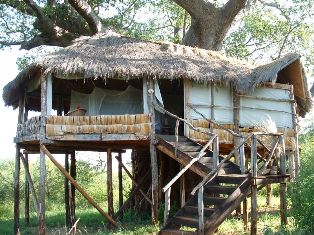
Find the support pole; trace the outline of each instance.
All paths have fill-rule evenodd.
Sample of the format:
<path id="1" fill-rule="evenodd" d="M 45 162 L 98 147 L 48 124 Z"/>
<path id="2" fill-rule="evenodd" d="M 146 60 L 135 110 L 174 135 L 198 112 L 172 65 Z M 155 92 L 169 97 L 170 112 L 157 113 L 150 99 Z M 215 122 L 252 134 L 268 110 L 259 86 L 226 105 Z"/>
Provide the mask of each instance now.
<path id="1" fill-rule="evenodd" d="M 112 178 L 112 153 L 110 148 L 108 149 L 107 150 L 107 188 L 108 206 L 108 212 L 109 216 L 114 216 L 113 201 L 113 195 Z"/>
<path id="2" fill-rule="evenodd" d="M 158 172 L 157 157 L 157 153 L 155 143 L 156 139 L 155 128 L 156 123 L 155 122 L 155 116 L 154 101 L 155 97 L 154 88 L 154 82 L 151 78 L 149 81 L 146 77 L 147 82 L 148 92 L 148 98 L 149 102 L 148 103 L 149 111 L 151 119 L 151 126 L 150 147 L 150 157 L 151 161 L 152 183 L 152 221 L 155 225 L 158 221 Z"/>
<path id="3" fill-rule="evenodd" d="M 13 230 L 14 234 L 20 234 L 19 228 L 20 218 L 20 168 L 20 148 L 17 144 L 16 147 L 15 165 L 14 184 L 14 221 Z M 19 107 L 18 120 L 18 124 L 22 123 L 24 119 L 24 108 L 25 104 L 24 93 L 19 97 Z"/>
<path id="4" fill-rule="evenodd" d="M 267 192 L 266 199 L 266 203 L 269 207 L 271 205 L 272 201 L 272 186 L 271 184 L 267 184 L 266 188 Z"/>
<path id="5" fill-rule="evenodd" d="M 29 168 L 28 153 L 24 153 L 25 159 L 25 190 L 24 195 L 25 193 L 25 223 L 28 227 L 30 224 L 30 220 L 29 207 L 30 209 L 29 197 L 30 193 L 29 184 L 27 177 L 27 172 L 29 172 Z"/>
<path id="6" fill-rule="evenodd" d="M 118 167 L 118 173 L 119 189 L 119 211 L 122 208 L 123 204 L 123 178 L 122 169 L 122 165 L 119 164 Z M 122 156 L 121 152 L 119 152 L 117 157 L 118 161 L 121 161 L 122 163 Z M 123 212 L 122 210 L 121 218 L 123 218 Z"/>
<path id="7" fill-rule="evenodd" d="M 113 220 L 111 216 L 110 216 L 100 208 L 97 204 L 84 190 L 70 175 L 56 160 L 53 156 L 47 149 L 44 145 L 41 144 L 40 147 L 41 151 L 48 156 L 48 157 L 53 163 L 61 172 L 82 195 L 92 206 L 96 209 L 112 224 L 116 227 L 118 227 L 117 223 Z"/>
<path id="8" fill-rule="evenodd" d="M 73 226 L 76 220 L 76 197 L 76 189 L 74 185 L 72 184 L 71 183 L 70 192 L 70 222 L 71 226 Z M 70 161 L 71 162 L 70 169 L 70 174 L 73 179 L 76 180 L 76 164 L 75 151 L 73 151 L 71 152 Z"/>
<path id="9" fill-rule="evenodd" d="M 287 190 L 287 184 L 285 183 L 280 183 L 280 210 L 281 224 L 282 226 L 287 225 L 287 202 L 286 198 Z"/>
<path id="10" fill-rule="evenodd" d="M 186 200 L 186 187 L 185 174 L 183 174 L 180 178 L 180 191 L 181 199 L 180 197 L 181 208 L 184 207 Z M 180 170 L 183 170 L 181 169 L 185 166 L 181 165 L 180 166 Z"/>
<path id="11" fill-rule="evenodd" d="M 20 179 L 20 156 L 19 158 L 20 153 L 20 149 L 18 145 L 16 145 L 16 150 L 15 165 L 14 184 L 14 224 L 13 229 L 14 235 L 20 234 L 19 227 L 19 223 L 20 209 L 19 205 L 20 199 L 19 193 Z"/>
<path id="12" fill-rule="evenodd" d="M 64 179 L 64 194 L 65 212 L 66 226 L 68 230 L 73 226 L 71 226 L 70 205 L 70 194 L 69 181 L 65 176 Z M 65 171 L 69 172 L 69 155 L 67 152 L 65 155 Z"/>
<path id="13" fill-rule="evenodd" d="M 257 233 L 257 219 L 258 215 L 257 210 L 257 185 L 253 184 L 251 187 L 251 235 L 256 235 Z"/>

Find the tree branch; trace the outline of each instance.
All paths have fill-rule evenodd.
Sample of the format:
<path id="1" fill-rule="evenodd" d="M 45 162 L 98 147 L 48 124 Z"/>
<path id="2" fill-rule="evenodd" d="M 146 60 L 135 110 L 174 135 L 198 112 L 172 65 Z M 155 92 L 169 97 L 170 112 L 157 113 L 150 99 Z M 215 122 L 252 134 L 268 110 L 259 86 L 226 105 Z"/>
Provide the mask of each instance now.
<path id="1" fill-rule="evenodd" d="M 16 1 L 4 0 L 0 0 L 0 5 L 4 5 L 9 6 L 24 14 L 31 15 L 29 16 L 34 16 L 34 14 L 33 10 L 26 5 L 23 1 Z"/>
<path id="2" fill-rule="evenodd" d="M 215 5 L 209 2 L 207 2 L 203 0 L 195 0 L 193 1 L 189 0 L 171 0 L 180 6 L 188 12 L 191 16 L 192 17 L 196 18 L 200 18 L 205 14 L 213 14 L 217 9 Z"/>
<path id="3" fill-rule="evenodd" d="M 243 8 L 244 10 L 247 0 L 229 0 L 221 9 L 221 16 L 224 21 L 224 24 L 227 25 L 231 25 L 235 18 L 239 13 Z"/>
<path id="4" fill-rule="evenodd" d="M 89 26 L 93 34 L 96 34 L 104 30 L 104 26 L 103 26 L 99 17 L 86 1 L 82 0 L 68 0 L 68 1 L 73 8 L 85 19 Z"/>

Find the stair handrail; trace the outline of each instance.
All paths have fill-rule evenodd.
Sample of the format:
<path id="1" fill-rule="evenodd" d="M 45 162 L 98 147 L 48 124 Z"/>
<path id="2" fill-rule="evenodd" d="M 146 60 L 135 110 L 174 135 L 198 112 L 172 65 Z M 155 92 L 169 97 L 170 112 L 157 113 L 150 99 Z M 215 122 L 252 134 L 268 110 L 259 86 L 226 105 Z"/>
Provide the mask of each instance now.
<path id="1" fill-rule="evenodd" d="M 206 145 L 204 145 L 200 152 L 197 155 L 197 157 L 193 158 L 185 167 L 181 169 L 179 173 L 166 185 L 162 188 L 163 192 L 167 191 L 177 180 L 179 178 L 196 162 L 200 160 L 203 156 L 203 154 L 205 151 L 205 150 L 209 148 L 209 147 L 212 143 L 215 138 L 217 138 L 217 136 L 216 134 L 211 137 Z"/>
<path id="2" fill-rule="evenodd" d="M 206 131 L 206 130 L 195 127 L 189 122 L 185 119 L 181 118 L 174 114 L 170 112 L 164 108 L 155 101 L 154 100 L 153 104 L 156 109 L 156 110 L 160 112 L 161 111 L 170 116 L 178 120 L 183 122 L 189 126 L 189 127 L 195 131 L 205 134 L 209 135 L 213 135 L 213 133 L 209 131 Z"/>
<path id="3" fill-rule="evenodd" d="M 174 183 L 191 167 L 194 163 L 198 161 L 204 156 L 204 152 L 208 149 L 215 139 L 218 139 L 218 137 L 215 133 L 209 140 L 207 144 L 204 146 L 202 148 L 195 158 L 194 158 L 185 166 L 180 171 L 167 185 L 166 184 L 162 190 L 164 193 L 165 191 L 165 199 L 164 218 L 164 225 L 166 225 L 168 219 L 170 208 L 170 200 L 171 188 Z"/>
<path id="4" fill-rule="evenodd" d="M 229 153 L 227 157 L 222 160 L 215 169 L 214 169 L 206 176 L 204 178 L 192 191 L 191 193 L 193 196 L 196 192 L 197 191 L 206 184 L 206 183 L 214 178 L 216 173 L 218 173 L 218 172 L 223 165 L 226 161 L 230 160 L 234 153 L 240 149 L 240 147 L 244 145 L 254 134 L 255 133 L 250 133 L 248 137 L 243 140 L 240 144 Z"/>

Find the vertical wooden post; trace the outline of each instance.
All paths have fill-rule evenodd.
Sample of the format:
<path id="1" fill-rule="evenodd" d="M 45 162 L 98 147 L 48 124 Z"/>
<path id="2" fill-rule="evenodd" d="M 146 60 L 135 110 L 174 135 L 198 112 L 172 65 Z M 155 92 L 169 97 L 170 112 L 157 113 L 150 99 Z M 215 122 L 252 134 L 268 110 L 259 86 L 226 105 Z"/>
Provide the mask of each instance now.
<path id="1" fill-rule="evenodd" d="M 292 181 L 293 180 L 295 179 L 295 168 L 294 151 L 287 151 L 286 153 L 288 157 L 289 165 L 289 173 L 291 177 Z"/>
<path id="2" fill-rule="evenodd" d="M 165 202 L 164 217 L 164 227 L 166 224 L 168 219 L 170 208 L 170 202 L 171 204 L 170 200 L 171 192 L 171 187 L 170 187 L 166 190 L 165 195 Z"/>
<path id="3" fill-rule="evenodd" d="M 214 111 L 215 107 L 215 83 L 211 82 L 211 98 L 210 96 L 211 100 L 211 120 L 215 120 L 215 115 Z M 210 132 L 213 133 L 214 129 L 214 127 L 212 123 L 210 126 Z"/>
<path id="4" fill-rule="evenodd" d="M 257 140 L 255 135 L 253 135 L 252 138 L 251 157 L 251 172 L 252 176 L 251 195 L 251 235 L 256 235 L 257 233 L 257 216 L 258 218 L 257 209 L 257 186 L 255 180 L 256 182 L 257 172 Z"/>
<path id="5" fill-rule="evenodd" d="M 203 186 L 199 189 L 198 194 L 198 218 L 199 224 L 198 231 L 198 235 L 204 235 L 204 209 L 203 196 L 204 190 Z"/>
<path id="6" fill-rule="evenodd" d="M 39 221 L 38 234 L 40 235 L 44 235 L 46 231 L 45 222 L 45 196 L 46 174 L 46 163 L 45 154 L 40 148 L 40 172 L 39 193 L 40 194 L 39 201 Z M 42 76 L 41 79 L 41 117 L 40 138 L 40 142 L 41 144 L 45 142 L 46 136 L 46 117 L 48 113 L 47 110 L 47 86 L 48 88 L 47 82 L 48 84 L 46 77 Z"/>
<path id="7" fill-rule="evenodd" d="M 219 138 L 220 137 L 216 136 L 213 141 L 213 162 L 215 169 L 219 164 Z"/>
<path id="8" fill-rule="evenodd" d="M 123 180 L 122 169 L 122 165 L 120 164 L 118 164 L 118 173 L 119 189 L 119 211 L 122 208 L 123 204 Z M 122 156 L 121 152 L 119 152 L 117 158 L 119 159 L 117 160 L 122 162 Z M 123 217 L 123 212 L 122 210 L 121 217 L 122 219 Z"/>
<path id="9" fill-rule="evenodd" d="M 27 175 L 27 171 L 29 171 L 29 167 L 28 154 L 27 152 L 24 153 L 26 165 L 25 170 L 25 202 L 25 221 L 26 225 L 29 225 L 30 223 L 29 206 L 30 208 L 29 198 L 30 192 L 28 179 Z"/>
<path id="10" fill-rule="evenodd" d="M 240 98 L 235 89 L 232 90 L 233 100 L 233 113 L 234 131 L 237 133 L 239 133 L 240 114 Z M 234 146 L 238 146 L 239 144 L 240 138 L 236 137 L 234 137 Z M 239 164 L 240 164 L 239 153 L 240 152 L 236 152 L 235 155 L 236 163 Z"/>
<path id="11" fill-rule="evenodd" d="M 20 205 L 20 197 L 19 193 L 20 193 L 19 189 L 20 183 L 20 156 L 19 158 L 20 152 L 20 148 L 17 144 L 16 147 L 15 165 L 14 184 L 14 224 L 13 229 L 14 235 L 20 234 L 19 227 L 20 208 L 19 203 Z"/>
<path id="12" fill-rule="evenodd" d="M 148 97 L 149 101 L 148 103 L 149 111 L 151 118 L 151 127 L 150 148 L 150 158 L 151 160 L 152 178 L 152 221 L 153 223 L 157 223 L 158 219 L 158 172 L 157 157 L 157 153 L 155 144 L 156 140 L 155 127 L 156 123 L 155 116 L 154 101 L 155 97 L 154 90 L 154 83 L 151 79 L 147 81 L 148 93 Z"/>
<path id="13" fill-rule="evenodd" d="M 73 226 L 71 226 L 70 211 L 70 196 L 69 194 L 70 190 L 69 185 L 69 181 L 65 176 L 64 179 L 64 197 L 65 209 L 66 225 L 67 229 L 69 229 Z M 65 169 L 68 173 L 69 171 L 69 155 L 67 152 L 65 155 Z"/>
<path id="14" fill-rule="evenodd" d="M 184 207 L 186 200 L 186 189 L 185 174 L 183 174 L 180 178 L 180 191 L 181 199 L 180 197 L 181 208 Z M 183 165 L 180 165 L 180 171 L 183 167 Z"/>
<path id="15" fill-rule="evenodd" d="M 266 187 L 266 192 L 267 190 L 266 195 L 267 193 L 266 198 L 266 203 L 269 207 L 271 205 L 272 201 L 272 186 L 271 184 L 267 184 Z"/>
<path id="16" fill-rule="evenodd" d="M 47 115 L 51 115 L 52 107 L 52 76 L 53 75 L 49 74 L 46 79 L 47 81 L 47 104 L 46 102 L 47 106 Z"/>
<path id="17" fill-rule="evenodd" d="M 287 184 L 285 183 L 280 183 L 280 209 L 281 221 L 281 225 L 287 225 L 287 205 L 286 198 L 287 188 Z M 286 175 L 286 160 L 285 143 L 284 136 L 281 135 L 279 141 L 279 142 L 281 146 L 280 164 L 280 171 L 281 175 Z"/>
<path id="18" fill-rule="evenodd" d="M 70 217 L 71 223 L 70 221 L 71 226 L 73 226 L 76 220 L 76 189 L 74 185 L 72 184 L 71 183 L 70 192 Z M 70 157 L 70 176 L 74 179 L 76 179 L 76 174 L 77 176 L 76 169 L 76 162 L 75 151 L 72 151 Z"/>
<path id="19" fill-rule="evenodd" d="M 108 149 L 107 150 L 107 188 L 108 206 L 108 212 L 109 216 L 113 216 L 114 215 L 113 202 L 113 195 L 112 178 L 112 153 L 110 148 Z"/>
<path id="20" fill-rule="evenodd" d="M 245 174 L 246 169 L 245 164 L 246 166 L 245 153 L 245 144 L 244 144 L 240 147 L 239 151 L 240 155 L 239 157 L 240 165 L 241 174 Z M 240 139 L 240 143 L 243 143 L 244 139 L 242 136 Z"/>
<path id="21" fill-rule="evenodd" d="M 248 224 L 248 218 L 247 203 L 247 199 L 246 197 L 243 201 L 243 212 L 242 217 L 245 231 L 246 229 L 247 231 L 248 226 L 247 228 Z"/>

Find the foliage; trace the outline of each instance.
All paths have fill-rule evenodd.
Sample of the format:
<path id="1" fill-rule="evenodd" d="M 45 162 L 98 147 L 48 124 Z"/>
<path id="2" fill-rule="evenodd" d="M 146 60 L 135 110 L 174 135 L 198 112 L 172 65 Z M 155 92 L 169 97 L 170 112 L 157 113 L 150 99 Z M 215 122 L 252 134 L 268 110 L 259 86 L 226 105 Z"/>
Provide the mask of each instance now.
<path id="1" fill-rule="evenodd" d="M 302 136 L 301 141 L 301 171 L 299 176 L 297 180 L 290 187 L 289 194 L 291 202 L 291 214 L 295 220 L 297 226 L 301 229 L 310 233 L 314 233 L 314 189 L 313 185 L 314 179 L 314 163 L 313 159 L 314 153 L 314 128 L 312 130 Z"/>

